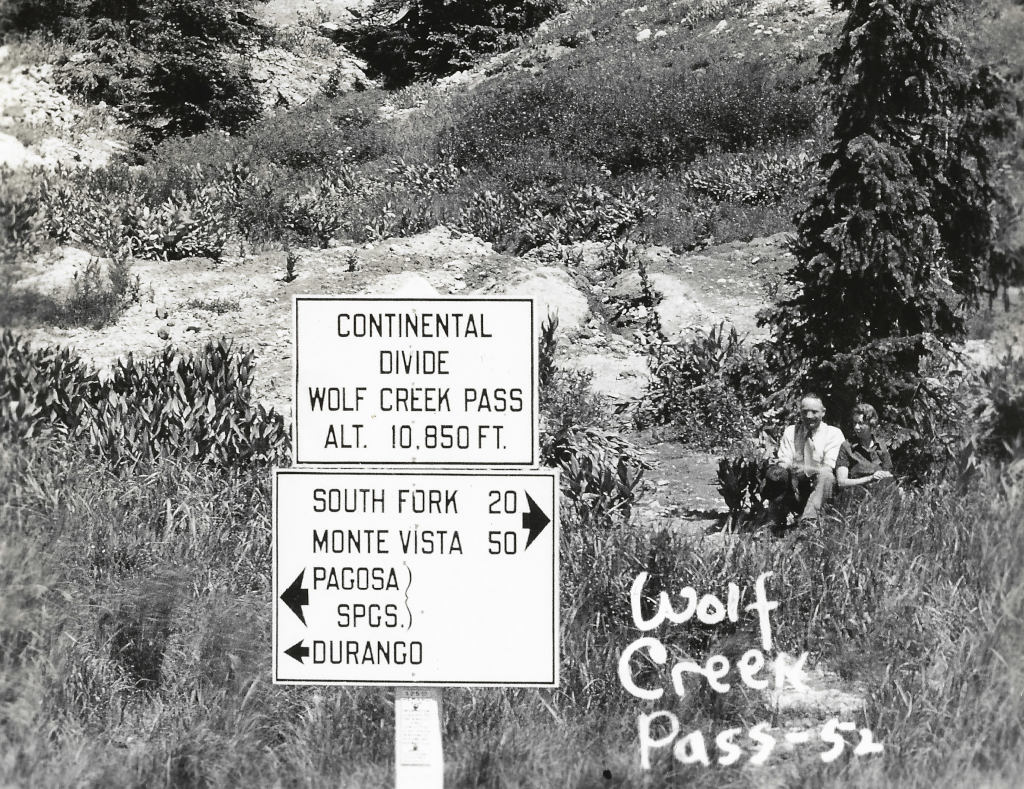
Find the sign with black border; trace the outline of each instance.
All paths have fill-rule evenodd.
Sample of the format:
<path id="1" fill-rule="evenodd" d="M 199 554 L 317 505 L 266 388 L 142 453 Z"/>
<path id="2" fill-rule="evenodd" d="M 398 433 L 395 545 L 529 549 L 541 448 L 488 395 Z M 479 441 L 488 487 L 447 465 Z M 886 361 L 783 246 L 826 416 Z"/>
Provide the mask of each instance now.
<path id="1" fill-rule="evenodd" d="M 536 353 L 536 330 L 533 299 L 508 297 L 450 297 L 400 298 L 364 296 L 296 296 L 294 300 L 294 460 L 297 465 L 336 466 L 348 465 L 473 467 L 534 466 L 538 460 Z"/>
<path id="2" fill-rule="evenodd" d="M 558 471 L 554 469 L 516 471 L 352 470 L 279 469 L 273 472 L 273 677 L 276 684 L 314 684 L 539 687 L 557 687 L 559 679 Z"/>

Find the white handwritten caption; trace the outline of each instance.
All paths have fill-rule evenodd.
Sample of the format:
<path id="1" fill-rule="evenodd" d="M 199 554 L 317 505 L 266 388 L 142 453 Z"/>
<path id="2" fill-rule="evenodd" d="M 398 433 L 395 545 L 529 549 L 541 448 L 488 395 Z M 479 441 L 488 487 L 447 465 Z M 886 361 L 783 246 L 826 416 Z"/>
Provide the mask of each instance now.
<path id="1" fill-rule="evenodd" d="M 685 604 L 681 611 L 675 610 L 666 591 L 659 592 L 657 612 L 650 618 L 645 618 L 642 609 L 643 591 L 649 576 L 645 571 L 637 576 L 629 591 L 633 622 L 641 632 L 654 630 L 666 622 L 680 626 L 694 618 L 706 625 L 715 625 L 727 620 L 737 622 L 739 618 L 740 589 L 735 583 L 729 583 L 725 604 L 713 594 L 698 595 L 692 587 L 686 586 L 679 592 Z M 774 662 L 773 680 L 757 676 L 768 664 L 764 653 L 772 649 L 771 614 L 780 604 L 768 599 L 765 585 L 772 572 L 764 572 L 755 581 L 755 600 L 743 610 L 757 613 L 761 648 L 747 650 L 736 663 L 741 682 L 751 689 L 765 690 L 774 682 L 775 691 L 781 691 L 787 684 L 798 691 L 809 691 L 803 680 L 807 651 L 791 663 L 785 654 L 779 654 Z M 640 713 L 637 718 L 641 767 L 650 770 L 652 752 L 672 745 L 672 756 L 682 764 L 712 764 L 703 733 L 699 729 L 681 737 L 679 718 L 672 711 L 661 710 L 651 713 Z M 618 665 L 619 682 L 632 696 L 647 701 L 656 701 L 664 696 L 665 688 L 640 686 L 636 681 L 631 662 L 634 656 L 642 652 L 656 665 L 667 665 L 669 652 L 659 639 L 651 636 L 640 636 L 623 650 Z M 701 675 L 715 693 L 728 693 L 733 686 L 724 680 L 732 668 L 729 658 L 713 654 L 702 665 L 690 660 L 680 660 L 673 665 L 670 673 L 673 690 L 679 698 L 685 695 L 684 675 L 691 674 Z M 830 763 L 842 755 L 847 743 L 842 733 L 857 731 L 855 723 L 830 718 L 817 730 L 789 731 L 782 737 L 792 745 L 808 744 L 816 738 L 830 747 L 819 755 L 823 762 Z M 768 760 L 778 740 L 769 733 L 770 725 L 763 721 L 749 728 L 746 735 L 756 747 L 749 763 L 760 766 Z M 735 740 L 745 729 L 732 728 L 719 732 L 714 738 L 719 764 L 727 767 L 742 758 L 744 750 Z M 870 730 L 862 727 L 852 754 L 859 756 L 882 753 L 884 745 L 875 741 Z M 667 730 L 656 737 L 655 730 L 663 726 Z"/>

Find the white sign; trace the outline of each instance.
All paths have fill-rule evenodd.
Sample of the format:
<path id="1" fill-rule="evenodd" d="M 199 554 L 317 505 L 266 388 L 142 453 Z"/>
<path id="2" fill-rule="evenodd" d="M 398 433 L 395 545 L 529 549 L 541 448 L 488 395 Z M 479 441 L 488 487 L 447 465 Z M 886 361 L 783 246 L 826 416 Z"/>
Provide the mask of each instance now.
<path id="1" fill-rule="evenodd" d="M 341 464 L 478 466 L 483 465 L 533 465 L 537 462 L 535 352 L 533 300 L 522 298 L 397 298 L 300 296 L 295 298 L 295 463 L 329 465 Z"/>
<path id="2" fill-rule="evenodd" d="M 274 680 L 278 683 L 316 684 L 555 687 L 558 682 L 558 592 L 557 471 L 549 469 L 524 472 L 324 471 L 288 469 L 274 471 Z"/>
<path id="3" fill-rule="evenodd" d="M 433 688 L 408 688 L 398 687 L 395 694 L 395 789 L 437 789 L 443 786 L 443 757 L 441 727 L 442 690 Z"/>

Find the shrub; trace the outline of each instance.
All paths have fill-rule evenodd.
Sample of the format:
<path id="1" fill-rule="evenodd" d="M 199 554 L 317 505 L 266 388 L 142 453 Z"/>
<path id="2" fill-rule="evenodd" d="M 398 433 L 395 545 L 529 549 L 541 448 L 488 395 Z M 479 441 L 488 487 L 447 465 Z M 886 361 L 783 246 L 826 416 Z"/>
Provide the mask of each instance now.
<path id="1" fill-rule="evenodd" d="M 114 6 L 89 0 L 70 0 L 67 14 L 60 18 L 55 31 L 85 52 L 58 73 L 64 87 L 95 101 L 103 100 L 122 109 L 136 126 L 155 138 L 194 134 L 213 127 L 237 130 L 258 116 L 262 108 L 242 55 L 250 48 L 257 31 L 235 12 L 236 4 L 220 0 L 157 0 L 153 2 L 127 2 Z"/>
<path id="2" fill-rule="evenodd" d="M 474 192 L 462 207 L 456 222 L 456 228 L 485 240 L 498 241 L 507 237 L 520 227 L 526 213 L 526 207 L 520 195 L 514 193 L 508 196 L 494 191 L 486 190 L 482 192 Z"/>
<path id="3" fill-rule="evenodd" d="M 702 77 L 680 72 L 679 68 L 664 68 L 660 55 L 604 47 L 595 55 L 567 55 L 556 68 L 527 81 L 513 77 L 498 78 L 451 103 L 451 125 L 441 133 L 439 145 L 461 166 L 477 166 L 496 174 L 519 161 L 577 162 L 586 167 L 603 168 L 613 174 L 651 170 L 664 172 L 713 151 L 736 151 L 806 136 L 816 123 L 816 97 L 811 89 L 800 85 L 797 73 L 777 68 L 767 60 L 724 60 Z"/>
<path id="4" fill-rule="evenodd" d="M 645 466 L 635 447 L 615 433 L 591 427 L 570 426 L 555 433 L 542 433 L 541 442 L 542 463 L 559 468 L 562 494 L 582 519 L 596 526 L 608 526 L 616 520 L 627 521 L 639 492 Z"/>
<path id="5" fill-rule="evenodd" d="M 346 225 L 346 215 L 349 209 L 346 205 L 346 191 L 334 180 L 325 180 L 311 187 L 304 193 L 288 196 L 284 206 L 284 225 L 297 240 L 313 239 L 323 248 L 327 247 L 330 240 L 334 238 L 340 229 Z"/>
<path id="6" fill-rule="evenodd" d="M 48 233 L 58 241 L 87 244 L 106 256 L 127 252 L 141 258 L 166 260 L 205 255 L 219 260 L 227 242 L 232 223 L 229 214 L 231 192 L 221 182 L 205 183 L 203 169 L 197 166 L 179 171 L 178 178 L 190 190 L 172 189 L 166 197 L 157 201 L 149 197 L 146 183 L 138 176 L 117 168 L 101 173 L 72 173 L 61 171 L 41 176 L 40 180 L 44 222 Z"/>
<path id="7" fill-rule="evenodd" d="M 976 382 L 976 398 L 970 410 L 972 428 L 960 455 L 961 473 L 972 474 L 981 468 L 986 460 L 994 461 L 999 468 L 1005 469 L 1009 484 L 1024 482 L 1024 357 L 1008 351 L 998 363 L 981 371 Z"/>
<path id="8" fill-rule="evenodd" d="M 597 240 L 609 241 L 619 239 L 653 212 L 654 195 L 639 187 L 629 186 L 612 193 L 598 186 L 568 186 L 543 189 L 537 186 L 505 195 L 490 191 L 474 192 L 461 209 L 456 225 L 462 231 L 471 233 L 485 240 L 511 247 L 520 253 L 545 244 L 567 244 L 580 241 Z"/>
<path id="9" fill-rule="evenodd" d="M 794 192 L 798 193 L 809 186 L 812 172 L 811 162 L 805 153 L 788 154 L 775 151 L 758 151 L 708 157 L 698 163 L 689 166 L 680 174 L 680 183 L 693 199 L 717 203 L 740 203 L 748 205 L 771 205 L 781 203 Z"/>
<path id="10" fill-rule="evenodd" d="M 12 265 L 37 249 L 40 233 L 40 197 L 38 188 L 33 184 L 18 183 L 14 173 L 6 167 L 0 167 L 0 266 Z"/>
<path id="11" fill-rule="evenodd" d="M 7 404 L 0 414 L 0 431 L 24 439 L 50 432 L 84 440 L 89 448 L 116 467 L 133 466 L 166 456 L 222 466 L 284 462 L 291 443 L 281 415 L 251 401 L 253 353 L 235 351 L 228 342 L 207 343 L 197 354 L 183 354 L 169 347 L 153 359 L 137 362 L 132 355 L 117 361 L 109 377 L 102 379 L 66 349 L 34 349 L 6 329 L 0 337 L 0 402 Z"/>
<path id="12" fill-rule="evenodd" d="M 556 370 L 555 361 L 555 354 L 557 350 L 557 335 L 558 319 L 557 314 L 550 313 L 541 325 L 541 333 L 538 346 L 538 388 L 541 395 L 546 397 L 550 394 Z M 546 402 L 542 400 L 542 405 Z"/>
<path id="13" fill-rule="evenodd" d="M 168 347 L 157 357 L 136 363 L 132 356 L 117 362 L 107 385 L 114 397 L 98 402 L 89 442 L 114 463 L 133 464 L 167 454 L 219 465 L 247 465 L 280 461 L 291 445 L 282 415 L 252 402 L 253 351 L 236 352 L 225 339 L 215 343 L 208 343 L 196 354 L 183 354 Z"/>
<path id="14" fill-rule="evenodd" d="M 201 187 L 192 197 L 176 190 L 162 203 L 152 208 L 148 206 L 126 206 L 123 218 L 123 230 L 129 247 L 136 256 L 143 258 L 169 260 L 191 257 L 210 257 L 218 261 L 227 243 L 230 222 L 225 209 L 223 192 L 215 185 Z"/>
<path id="15" fill-rule="evenodd" d="M 708 448 L 719 446 L 757 433 L 759 428 L 758 415 L 771 388 L 764 359 L 758 348 L 748 347 L 732 326 L 728 332 L 723 323 L 706 334 L 698 330 L 693 337 L 674 343 L 655 341 L 649 361 L 652 378 L 635 414 L 638 424 L 672 424 L 679 432 L 679 440 Z"/>
<path id="16" fill-rule="evenodd" d="M 381 100 L 379 94 L 359 94 L 345 96 L 333 101 L 312 101 L 290 112 L 276 114 L 258 121 L 246 135 L 246 142 L 253 165 L 275 164 L 295 170 L 313 170 L 327 174 L 342 162 L 364 162 L 386 155 L 388 151 L 378 122 L 377 107 Z"/>
<path id="17" fill-rule="evenodd" d="M 607 403 L 591 389 L 592 373 L 561 369 L 553 362 L 557 351 L 557 319 L 549 317 L 542 326 L 541 345 L 543 384 L 540 389 L 540 402 L 542 415 L 540 444 L 542 464 L 560 467 L 562 492 L 578 517 L 589 523 L 607 526 L 618 520 L 627 521 L 639 490 L 645 464 L 636 448 L 614 432 L 602 428 L 607 419 Z"/>
<path id="18" fill-rule="evenodd" d="M 415 79 L 443 76 L 468 67 L 481 55 L 502 51 L 515 45 L 525 33 L 564 8 L 563 0 L 529 0 L 525 2 L 470 0 L 453 3 L 442 0 L 414 0 L 403 5 L 395 0 L 376 0 L 369 10 L 369 21 L 352 32 L 347 43 L 353 52 L 365 59 L 371 68 L 391 86 L 405 85 Z"/>
<path id="19" fill-rule="evenodd" d="M 717 474 L 718 485 L 717 489 L 729 509 L 731 526 L 735 527 L 748 518 L 755 518 L 764 511 L 767 503 L 763 496 L 770 460 L 761 447 L 755 447 L 750 441 L 742 443 L 741 451 L 727 457 L 720 458 Z"/>
<path id="20" fill-rule="evenodd" d="M 71 326 L 86 325 L 98 329 L 115 322 L 124 310 L 139 300 L 140 284 L 138 277 L 131 275 L 131 259 L 124 255 L 115 255 L 104 268 L 99 259 L 91 259 L 85 270 L 75 280 L 73 293 L 66 304 L 60 305 L 50 319 L 58 324 Z"/>
<path id="21" fill-rule="evenodd" d="M 79 357 L 66 348 L 48 347 L 32 349 L 28 343 L 6 329 L 0 335 L 0 417 L 0 432 L 17 439 L 31 439 L 45 433 L 54 433 L 60 436 L 74 436 L 87 429 L 91 408 L 101 395 L 102 389 L 98 376 L 86 367 Z"/>

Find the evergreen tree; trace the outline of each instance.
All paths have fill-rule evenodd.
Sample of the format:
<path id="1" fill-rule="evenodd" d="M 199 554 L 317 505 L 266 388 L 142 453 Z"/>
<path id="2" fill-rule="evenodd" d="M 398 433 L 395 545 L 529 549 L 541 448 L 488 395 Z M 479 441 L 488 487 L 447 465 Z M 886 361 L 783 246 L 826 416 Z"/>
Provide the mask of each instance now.
<path id="1" fill-rule="evenodd" d="M 969 70 L 961 45 L 942 30 L 949 10 L 946 0 L 832 0 L 833 8 L 848 12 L 837 47 L 821 58 L 820 72 L 828 83 L 835 122 L 831 143 L 818 164 L 822 175 L 806 209 L 797 216 L 797 236 L 791 248 L 797 260 L 787 277 L 790 292 L 760 317 L 772 328 L 777 364 L 789 382 L 823 391 L 835 412 L 844 413 L 860 397 L 891 407 L 908 407 L 921 392 L 920 364 L 938 347 L 947 347 L 965 335 L 964 308 L 977 304 L 981 296 L 1007 281 L 1010 262 L 996 247 L 997 223 L 992 209 L 998 198 L 987 143 L 1012 128 L 1001 81 L 988 69 Z"/>
<path id="2" fill-rule="evenodd" d="M 414 80 L 444 76 L 469 67 L 482 56 L 507 50 L 518 44 L 522 37 L 548 18 L 565 9 L 564 0 L 375 0 L 367 14 L 371 22 L 355 30 L 346 42 L 352 51 L 366 60 L 371 69 L 391 86 L 405 85 Z"/>

